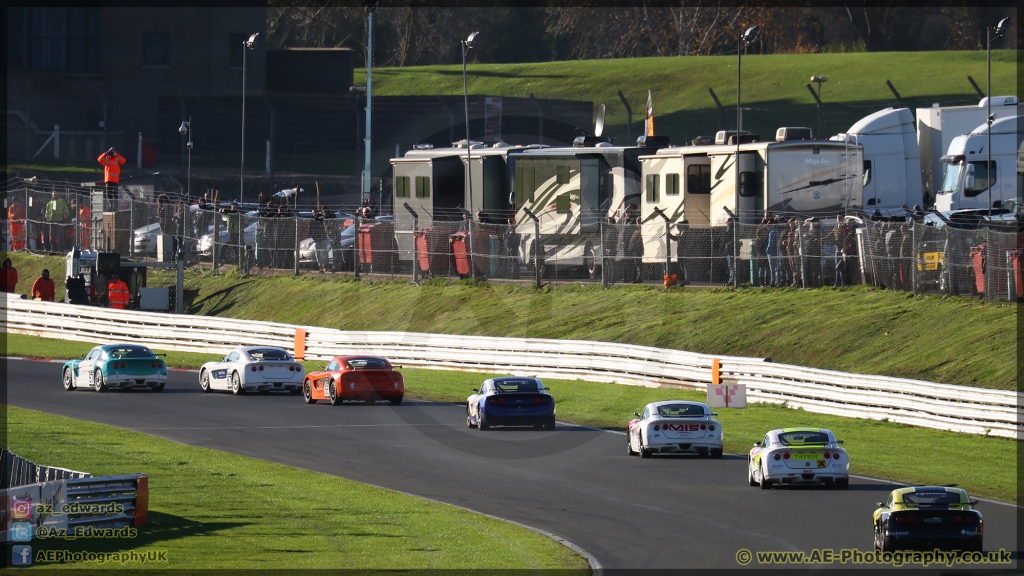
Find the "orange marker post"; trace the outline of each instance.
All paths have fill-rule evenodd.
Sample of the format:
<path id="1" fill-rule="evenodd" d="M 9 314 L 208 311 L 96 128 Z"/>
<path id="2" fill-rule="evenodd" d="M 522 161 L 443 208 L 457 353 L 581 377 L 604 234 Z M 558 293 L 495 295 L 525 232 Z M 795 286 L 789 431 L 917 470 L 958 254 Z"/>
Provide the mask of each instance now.
<path id="1" fill-rule="evenodd" d="M 305 342 L 307 333 L 305 329 L 300 328 L 296 328 L 294 339 L 294 356 L 296 360 L 303 361 L 305 353 Z"/>

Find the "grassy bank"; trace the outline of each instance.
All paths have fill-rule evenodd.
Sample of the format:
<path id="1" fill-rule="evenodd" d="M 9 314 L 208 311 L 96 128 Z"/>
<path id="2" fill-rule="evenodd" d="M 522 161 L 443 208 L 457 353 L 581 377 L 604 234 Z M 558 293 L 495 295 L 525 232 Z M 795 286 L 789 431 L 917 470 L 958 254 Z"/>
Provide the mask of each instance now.
<path id="1" fill-rule="evenodd" d="M 975 495 L 1017 502 L 1017 441 L 910 427 L 892 423 L 822 415 L 770 404 L 752 404 L 746 409 L 717 409 L 725 431 L 725 448 L 730 453 L 745 454 L 753 442 L 761 439 L 767 430 L 795 426 L 815 426 L 833 429 L 851 454 L 851 472 L 913 484 L 959 485 Z M 622 430 L 634 411 L 639 411 L 649 402 L 673 399 L 705 400 L 705 394 L 700 392 L 548 379 L 544 379 L 556 397 L 559 420 L 601 428 Z M 437 401 L 463 403 L 471 392 L 489 374 L 409 369 L 403 371 L 409 396 Z M 59 358 L 79 357 L 90 349 L 92 344 L 54 340 L 9 334 L 7 345 L 8 355 Z M 172 366 L 195 368 L 216 356 L 168 351 L 167 362 Z M 306 362 L 307 371 L 316 369 L 324 362 Z"/>
<path id="2" fill-rule="evenodd" d="M 434 281 L 416 287 L 406 279 L 375 282 L 317 276 L 257 278 L 192 272 L 186 278 L 187 313 L 283 322 L 352 330 L 380 330 L 497 336 L 553 338 L 620 342 L 714 354 L 768 357 L 779 363 L 1000 389 L 1018 389 L 1016 358 L 1016 306 L 968 299 L 919 296 L 865 287 L 809 290 L 769 289 L 675 289 L 667 293 L 656 287 L 617 286 L 610 288 L 569 286 L 538 290 L 531 287 Z M 63 260 L 16 254 L 11 256 L 22 278 L 18 291 L 26 292 L 42 266 L 63 271 Z M 55 273 L 62 294 L 62 274 Z"/>
<path id="3" fill-rule="evenodd" d="M 91 552 L 138 551 L 165 551 L 168 562 L 149 567 L 200 569 L 258 568 L 265 569 L 426 569 L 473 568 L 504 569 L 586 569 L 585 561 L 567 548 L 539 534 L 514 525 L 455 508 L 344 479 L 218 451 L 193 447 L 104 425 L 10 407 L 7 416 L 9 449 L 32 461 L 105 475 L 148 473 L 150 480 L 150 509 L 147 526 L 133 539 L 33 541 L 34 550 L 60 549 Z M 116 566 L 81 563 L 73 566 L 87 568 Z"/>

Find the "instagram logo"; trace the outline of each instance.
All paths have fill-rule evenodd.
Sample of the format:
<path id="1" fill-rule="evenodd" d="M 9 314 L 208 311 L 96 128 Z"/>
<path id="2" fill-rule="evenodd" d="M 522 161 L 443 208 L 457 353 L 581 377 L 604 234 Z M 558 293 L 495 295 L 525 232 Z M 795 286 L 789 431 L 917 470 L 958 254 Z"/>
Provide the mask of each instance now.
<path id="1" fill-rule="evenodd" d="M 32 517 L 32 502 L 31 498 L 13 498 L 11 506 L 12 514 L 14 518 L 25 519 Z"/>

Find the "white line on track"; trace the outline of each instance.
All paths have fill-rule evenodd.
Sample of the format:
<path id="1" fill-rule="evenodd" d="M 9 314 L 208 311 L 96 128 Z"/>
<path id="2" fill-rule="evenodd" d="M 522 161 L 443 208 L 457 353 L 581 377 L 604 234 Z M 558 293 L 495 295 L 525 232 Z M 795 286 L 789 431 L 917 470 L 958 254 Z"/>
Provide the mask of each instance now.
<path id="1" fill-rule="evenodd" d="M 214 427 L 161 427 L 131 428 L 134 430 L 230 430 L 255 429 L 297 429 L 320 428 L 370 427 L 393 427 L 393 424 L 365 424 L 359 425 L 345 424 L 343 425 L 307 425 L 285 426 L 236 426 Z M 409 426 L 437 426 L 450 427 L 449 424 L 405 424 Z"/>

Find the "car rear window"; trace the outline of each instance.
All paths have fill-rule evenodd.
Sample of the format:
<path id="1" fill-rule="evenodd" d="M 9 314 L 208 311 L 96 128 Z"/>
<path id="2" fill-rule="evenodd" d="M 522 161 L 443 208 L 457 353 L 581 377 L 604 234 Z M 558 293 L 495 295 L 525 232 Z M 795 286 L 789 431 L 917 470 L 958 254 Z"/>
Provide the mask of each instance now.
<path id="1" fill-rule="evenodd" d="M 706 414 L 703 406 L 690 404 L 671 404 L 657 407 L 658 415 L 669 417 L 682 417 L 703 416 Z"/>
<path id="2" fill-rule="evenodd" d="M 150 349 L 140 346 L 125 346 L 121 347 L 114 347 L 109 350 L 108 354 L 111 356 L 121 358 L 151 358 L 155 356 Z"/>
<path id="3" fill-rule="evenodd" d="M 816 431 L 794 431 L 792 432 L 786 432 L 779 434 L 779 438 L 782 443 L 786 445 L 805 444 L 824 444 L 829 443 L 828 434 Z"/>
<path id="4" fill-rule="evenodd" d="M 504 381 L 495 381 L 494 384 L 496 392 L 538 392 L 539 390 L 538 384 L 536 380 L 508 380 Z"/>
<path id="5" fill-rule="evenodd" d="M 936 505 L 961 504 L 960 493 L 954 493 L 946 491 L 932 491 L 930 492 L 920 492 L 904 493 L 903 498 L 905 503 L 924 505 Z"/>
<path id="6" fill-rule="evenodd" d="M 285 361 L 291 360 L 290 356 L 284 350 L 278 349 L 255 349 L 248 352 L 251 359 L 257 361 L 262 360 Z"/>
<path id="7" fill-rule="evenodd" d="M 354 370 L 365 369 L 386 369 L 388 366 L 386 360 L 379 358 L 353 358 L 346 361 Z"/>

